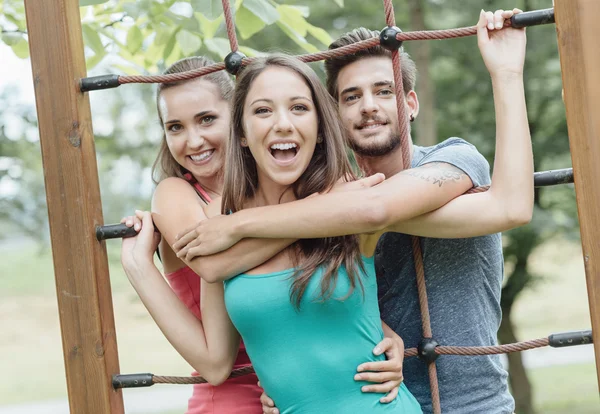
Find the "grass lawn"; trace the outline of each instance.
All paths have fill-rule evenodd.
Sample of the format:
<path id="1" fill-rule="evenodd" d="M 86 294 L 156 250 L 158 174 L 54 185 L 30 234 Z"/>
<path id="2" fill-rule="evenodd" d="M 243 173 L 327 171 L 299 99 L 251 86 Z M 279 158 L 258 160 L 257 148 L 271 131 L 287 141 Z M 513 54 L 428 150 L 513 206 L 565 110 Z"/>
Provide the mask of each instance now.
<path id="1" fill-rule="evenodd" d="M 0 405 L 13 404 L 66 397 L 66 388 L 51 253 L 38 251 L 34 245 L 22 243 L 8 244 L 4 241 L 0 253 L 0 330 L 0 365 L 4 373 L 0 378 Z M 529 339 L 546 336 L 551 333 L 569 330 L 589 329 L 590 323 L 581 252 L 577 243 L 555 242 L 537 250 L 531 264 L 543 279 L 518 299 L 514 313 L 520 339 Z M 108 247 L 121 371 L 125 373 L 150 372 L 161 375 L 189 375 L 190 369 L 164 338 L 131 288 L 120 266 L 119 257 L 120 241 L 108 241 Z M 594 362 L 579 363 L 568 365 L 555 365 L 529 370 L 535 389 L 535 401 L 539 414 L 583 414 L 600 412 Z"/>

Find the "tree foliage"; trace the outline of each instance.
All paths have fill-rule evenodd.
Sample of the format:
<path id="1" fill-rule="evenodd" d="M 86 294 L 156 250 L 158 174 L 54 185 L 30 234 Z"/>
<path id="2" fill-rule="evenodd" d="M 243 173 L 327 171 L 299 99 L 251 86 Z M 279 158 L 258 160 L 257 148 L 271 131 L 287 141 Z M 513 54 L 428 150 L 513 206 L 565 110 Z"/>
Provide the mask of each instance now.
<path id="1" fill-rule="evenodd" d="M 156 72 L 183 57 L 198 54 L 208 54 L 221 61 L 231 50 L 223 24 L 224 19 L 221 0 L 80 0 L 83 36 L 88 70 L 103 62 L 109 61 L 111 67 L 125 74 L 137 74 L 145 72 Z M 279 29 L 276 38 L 285 36 L 305 52 L 315 52 L 327 46 L 331 40 L 327 31 L 310 23 L 307 19 L 310 13 L 309 7 L 281 3 L 274 0 L 236 0 L 231 6 L 234 11 L 237 33 L 240 39 L 240 51 L 251 57 L 260 53 L 243 43 L 270 25 Z M 19 58 L 28 57 L 28 50 L 24 8 L 22 0 L 5 0 L 0 7 L 2 39 Z M 334 7 L 341 2 L 337 1 L 327 2 Z"/>

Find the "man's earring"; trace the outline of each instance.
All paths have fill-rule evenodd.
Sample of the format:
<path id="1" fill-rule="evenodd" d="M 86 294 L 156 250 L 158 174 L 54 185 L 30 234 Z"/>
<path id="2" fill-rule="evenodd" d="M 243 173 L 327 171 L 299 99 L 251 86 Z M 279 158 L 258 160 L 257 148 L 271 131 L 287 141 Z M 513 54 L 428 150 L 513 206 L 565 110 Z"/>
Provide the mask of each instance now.
<path id="1" fill-rule="evenodd" d="M 247 146 L 247 142 L 246 138 L 241 138 L 241 144 L 244 148 L 245 147 Z"/>
<path id="2" fill-rule="evenodd" d="M 321 144 L 323 141 L 323 137 L 320 135 L 318 135 L 316 140 L 317 144 Z"/>
<path id="3" fill-rule="evenodd" d="M 410 114 L 410 118 L 409 116 L 410 122 L 414 122 L 415 118 L 413 114 Z"/>

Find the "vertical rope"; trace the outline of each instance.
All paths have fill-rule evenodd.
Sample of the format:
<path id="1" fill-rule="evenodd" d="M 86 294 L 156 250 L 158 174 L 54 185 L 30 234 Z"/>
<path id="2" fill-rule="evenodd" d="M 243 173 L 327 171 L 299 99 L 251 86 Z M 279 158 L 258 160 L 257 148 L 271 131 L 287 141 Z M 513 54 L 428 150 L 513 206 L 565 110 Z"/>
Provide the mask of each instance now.
<path id="1" fill-rule="evenodd" d="M 404 96 L 402 76 L 401 68 L 400 55 L 399 51 L 392 51 L 392 61 L 394 76 L 395 91 L 397 99 L 397 112 L 403 162 L 403 169 L 410 168 L 411 162 L 410 163 L 411 155 L 409 140 L 409 127 L 407 121 L 406 109 L 402 97 Z M 395 26 L 395 19 L 393 5 L 391 0 L 384 0 L 384 6 L 387 26 Z"/>
<path id="2" fill-rule="evenodd" d="M 404 95 L 400 55 L 400 51 L 392 51 L 392 61 L 397 101 L 397 111 L 403 163 L 403 169 L 407 169 L 411 167 L 411 151 L 409 137 L 409 125 L 404 102 Z M 411 237 L 413 252 L 413 256 L 416 274 L 418 293 L 422 324 L 422 335 L 426 338 L 432 338 L 432 333 L 430 319 L 422 253 L 419 237 Z M 435 361 L 428 364 L 428 369 L 432 402 L 433 414 L 441 414 L 441 406 Z M 392 0 L 384 0 L 384 8 L 387 26 L 391 27 L 395 25 L 395 15 Z"/>
<path id="3" fill-rule="evenodd" d="M 235 25 L 233 15 L 230 7 L 229 0 L 222 0 L 225 22 L 229 41 L 231 49 L 234 52 L 238 50 L 239 48 L 235 30 Z"/>

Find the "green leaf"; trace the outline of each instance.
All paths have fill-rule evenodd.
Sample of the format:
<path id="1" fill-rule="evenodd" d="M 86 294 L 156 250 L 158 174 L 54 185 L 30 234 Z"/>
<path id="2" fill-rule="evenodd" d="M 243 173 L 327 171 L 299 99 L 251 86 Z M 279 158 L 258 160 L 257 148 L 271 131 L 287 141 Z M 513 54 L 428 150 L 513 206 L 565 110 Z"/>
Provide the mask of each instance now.
<path id="1" fill-rule="evenodd" d="M 239 31 L 240 35 L 244 40 L 249 38 L 256 33 L 263 29 L 266 25 L 263 21 L 254 14 L 244 7 L 243 6 L 239 8 L 236 14 L 236 26 Z"/>
<path id="2" fill-rule="evenodd" d="M 23 41 L 23 34 L 18 32 L 5 32 L 7 33 L 2 33 L 1 37 L 3 42 L 7 45 L 12 47 L 13 45 L 17 45 L 22 39 Z"/>
<path id="3" fill-rule="evenodd" d="M 167 42 L 163 51 L 163 60 L 167 60 L 172 53 L 175 45 L 177 33 L 179 32 L 180 28 L 181 27 L 177 27 L 172 33 L 171 36 Z"/>
<path id="4" fill-rule="evenodd" d="M 228 40 L 223 38 L 214 38 L 210 39 L 205 39 L 205 44 L 208 49 L 212 52 L 216 54 L 222 59 L 229 53 L 231 52 L 230 46 Z"/>
<path id="5" fill-rule="evenodd" d="M 156 30 L 156 35 L 153 42 L 151 43 L 150 48 L 154 45 L 162 45 L 166 44 L 172 35 L 171 31 L 165 28 L 160 28 Z"/>
<path id="6" fill-rule="evenodd" d="M 101 54 L 96 54 L 87 59 L 86 60 L 86 67 L 88 71 L 95 67 L 106 55 L 105 51 Z"/>
<path id="7" fill-rule="evenodd" d="M 164 12 L 164 17 L 171 19 L 175 24 L 181 26 L 187 30 L 193 32 L 200 33 L 200 25 L 197 19 L 178 15 L 170 11 Z M 173 24 L 171 22 L 167 22 L 168 26 Z"/>
<path id="8" fill-rule="evenodd" d="M 302 15 L 301 11 L 296 8 L 296 7 L 284 5 L 279 5 L 277 9 L 280 15 L 280 22 L 286 24 L 289 28 L 298 33 L 301 37 L 305 37 L 307 34 L 308 24 Z"/>
<path id="9" fill-rule="evenodd" d="M 244 0 L 243 6 L 268 25 L 275 23 L 280 17 L 278 10 L 265 0 Z"/>
<path id="10" fill-rule="evenodd" d="M 157 62 L 162 59 L 163 49 L 163 44 L 157 44 L 156 42 L 152 42 L 144 53 L 145 60 L 153 65 Z M 169 40 L 166 38 L 164 44 Z"/>
<path id="11" fill-rule="evenodd" d="M 245 46 L 240 46 L 239 49 L 239 51 L 243 53 L 247 56 L 249 57 L 260 56 L 265 55 L 265 53 L 256 50 Z"/>
<path id="12" fill-rule="evenodd" d="M 329 46 L 332 42 L 333 41 L 331 37 L 328 33 L 328 32 L 321 28 L 308 24 L 307 30 L 313 37 L 323 44 L 327 46 Z"/>
<path id="13" fill-rule="evenodd" d="M 165 64 L 167 67 L 171 65 L 176 61 L 184 57 L 183 53 L 181 49 L 178 44 L 175 44 L 172 52 L 170 56 L 165 60 Z"/>
<path id="14" fill-rule="evenodd" d="M 140 49 L 143 43 L 144 37 L 141 31 L 137 25 L 133 25 L 129 30 L 127 34 L 126 42 L 126 46 L 129 51 L 134 55 Z"/>
<path id="15" fill-rule="evenodd" d="M 184 55 L 191 55 L 197 52 L 200 48 L 202 44 L 201 39 L 196 35 L 186 30 L 182 30 L 176 35 L 176 39 Z"/>
<path id="16" fill-rule="evenodd" d="M 109 0 L 79 0 L 79 3 L 80 7 L 95 5 L 106 3 Z"/>
<path id="17" fill-rule="evenodd" d="M 22 39 L 19 42 L 11 46 L 12 49 L 16 56 L 22 59 L 29 57 L 29 52 L 28 43 L 26 40 Z"/>
<path id="18" fill-rule="evenodd" d="M 341 8 L 345 7 L 344 6 L 344 0 L 334 0 L 335 3 Z"/>
<path id="19" fill-rule="evenodd" d="M 319 51 L 315 46 L 306 41 L 306 39 L 291 28 L 285 23 L 280 20 L 277 24 L 283 32 L 291 38 L 295 43 L 301 47 L 306 51 L 310 53 L 315 53 Z"/>
<path id="20" fill-rule="evenodd" d="M 223 20 L 222 16 L 214 20 L 210 20 L 200 13 L 196 12 L 194 15 L 200 24 L 201 28 L 203 34 L 205 39 L 209 38 L 213 38 L 220 26 Z"/>
<path id="21" fill-rule="evenodd" d="M 135 19 L 143 15 L 147 15 L 147 11 L 151 8 L 152 4 L 152 0 L 136 0 L 138 1 L 124 2 L 122 4 L 123 10 L 131 17 Z"/>
<path id="22" fill-rule="evenodd" d="M 112 66 L 118 69 L 123 73 L 127 75 L 139 75 L 140 71 L 134 67 L 133 66 L 125 65 L 113 64 Z"/>
<path id="23" fill-rule="evenodd" d="M 191 0 L 190 3 L 194 11 L 200 13 L 208 19 L 213 20 L 219 17 L 223 12 L 222 4 L 220 0 Z"/>
<path id="24" fill-rule="evenodd" d="M 310 15 L 310 8 L 307 6 L 303 6 L 295 5 L 293 6 L 289 6 L 296 8 L 304 18 L 308 18 Z"/>
<path id="25" fill-rule="evenodd" d="M 83 37 L 85 44 L 93 50 L 95 54 L 100 54 L 105 53 L 105 49 L 100 38 L 99 34 L 96 29 L 92 28 L 89 24 L 82 24 L 82 31 Z"/>

